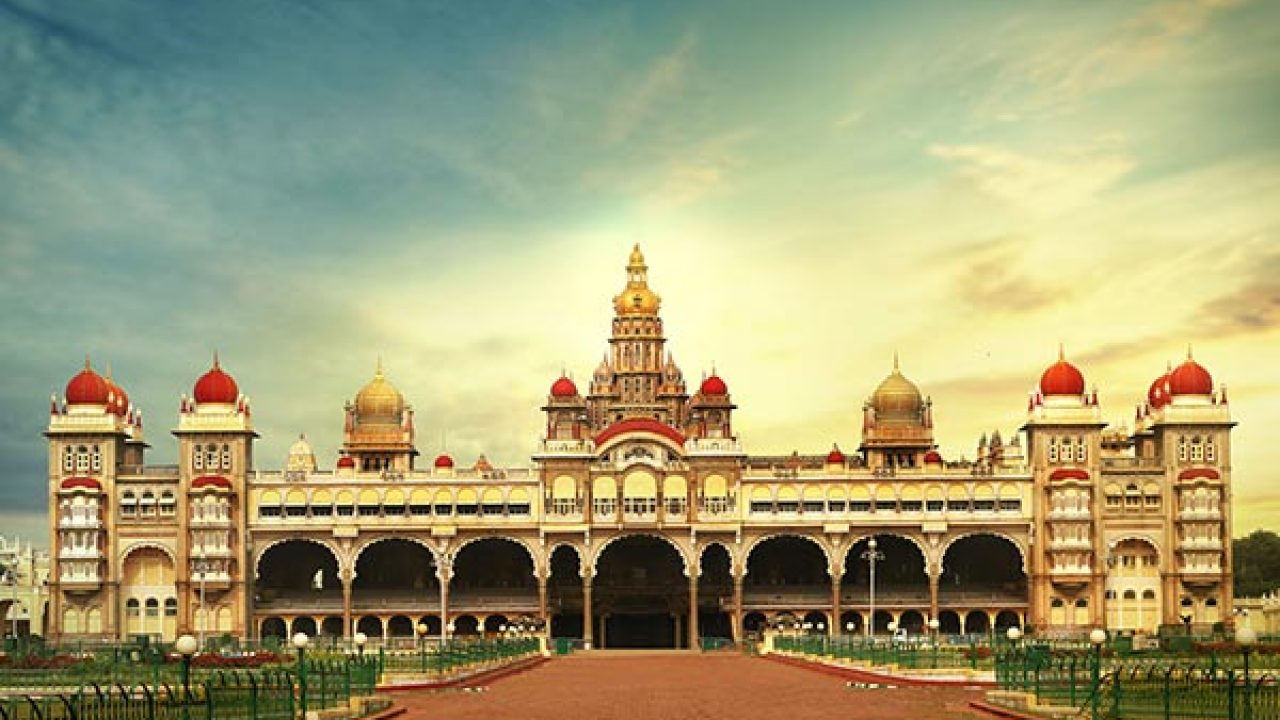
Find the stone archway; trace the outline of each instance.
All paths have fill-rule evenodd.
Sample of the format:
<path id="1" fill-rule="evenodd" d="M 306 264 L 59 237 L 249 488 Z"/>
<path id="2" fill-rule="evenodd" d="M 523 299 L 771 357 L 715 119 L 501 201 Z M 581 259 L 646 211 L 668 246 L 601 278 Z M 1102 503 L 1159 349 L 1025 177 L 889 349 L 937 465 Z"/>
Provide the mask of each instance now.
<path id="1" fill-rule="evenodd" d="M 549 573 L 548 586 L 549 624 L 550 636 L 554 638 L 584 638 L 583 625 L 583 600 L 581 570 L 582 560 L 580 552 L 575 546 L 562 544 L 555 547 L 549 558 L 548 565 Z"/>
<path id="2" fill-rule="evenodd" d="M 733 584 L 731 556 L 726 547 L 718 543 L 712 543 L 702 549 L 699 562 L 701 573 L 698 578 L 698 629 L 701 637 L 732 639 L 733 634 L 731 613 L 725 610 L 726 602 L 732 603 Z"/>
<path id="3" fill-rule="evenodd" d="M 593 582 L 593 615 L 596 624 L 595 641 L 600 648 L 679 647 L 682 627 L 688 616 L 688 582 L 684 575 L 684 563 L 679 551 L 667 540 L 648 535 L 630 535 L 613 540 L 601 550 L 596 562 L 596 575 Z"/>

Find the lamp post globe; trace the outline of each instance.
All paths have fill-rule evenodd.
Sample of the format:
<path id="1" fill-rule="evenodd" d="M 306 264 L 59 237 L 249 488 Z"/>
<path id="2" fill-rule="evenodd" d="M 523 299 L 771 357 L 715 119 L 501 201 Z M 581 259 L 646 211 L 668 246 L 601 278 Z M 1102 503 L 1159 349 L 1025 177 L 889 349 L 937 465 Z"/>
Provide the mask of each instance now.
<path id="1" fill-rule="evenodd" d="M 293 635 L 291 642 L 294 647 L 299 650 L 304 650 L 309 645 L 310 639 L 306 633 L 300 632 Z"/>
<path id="2" fill-rule="evenodd" d="M 887 624 L 887 628 L 891 634 L 897 631 L 898 625 L 897 621 L 891 621 Z"/>
<path id="3" fill-rule="evenodd" d="M 936 618 L 931 618 L 928 622 L 928 628 L 932 631 L 937 632 L 940 626 L 940 621 Z"/>
<path id="4" fill-rule="evenodd" d="M 845 625 L 846 631 L 851 634 L 854 632 L 856 625 L 853 621 L 848 621 Z"/>
<path id="5" fill-rule="evenodd" d="M 1258 639 L 1256 631 L 1250 627 L 1238 627 L 1235 632 L 1235 642 L 1243 647 L 1247 648 L 1257 643 Z"/>
<path id="6" fill-rule="evenodd" d="M 189 657 L 197 652 L 198 646 L 198 642 L 196 638 L 189 634 L 185 634 L 176 639 L 174 644 L 174 648 L 181 656 Z"/>
<path id="7" fill-rule="evenodd" d="M 868 547 L 870 550 L 874 550 L 877 548 L 878 544 L 877 540 L 873 537 L 868 540 Z"/>
<path id="8" fill-rule="evenodd" d="M 1018 627 L 1014 626 L 1015 627 L 1009 627 L 1006 631 L 1006 636 L 1009 641 L 1016 642 L 1022 638 L 1022 631 Z"/>
<path id="9" fill-rule="evenodd" d="M 1090 632 L 1089 639 L 1090 643 L 1096 646 L 1100 646 L 1106 642 L 1108 636 L 1106 630 L 1099 628 Z"/>

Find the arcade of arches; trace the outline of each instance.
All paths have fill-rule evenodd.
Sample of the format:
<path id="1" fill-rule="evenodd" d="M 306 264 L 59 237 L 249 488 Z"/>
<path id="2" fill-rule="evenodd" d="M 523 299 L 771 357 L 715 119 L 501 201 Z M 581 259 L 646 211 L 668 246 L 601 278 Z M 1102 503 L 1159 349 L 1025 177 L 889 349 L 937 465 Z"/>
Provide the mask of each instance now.
<path id="1" fill-rule="evenodd" d="M 563 541 L 539 546 L 518 539 L 492 536 L 458 541 L 452 546 L 402 537 L 377 538 L 356 548 L 344 549 L 322 542 L 297 539 L 271 544 L 259 555 L 254 611 L 260 635 L 284 637 L 298 631 L 335 637 L 358 631 L 376 639 L 495 633 L 513 622 L 546 628 L 552 637 L 582 638 L 601 648 L 690 647 L 701 637 L 739 637 L 771 627 L 808 622 L 815 631 L 865 633 L 869 622 L 876 633 L 887 632 L 891 622 L 913 633 L 925 632 L 932 617 L 944 633 L 980 633 L 1024 623 L 1028 600 L 1021 549 L 1005 537 L 988 534 L 961 535 L 936 546 L 932 562 L 918 538 L 879 532 L 874 553 L 866 536 L 833 548 L 823 538 L 799 534 L 767 536 L 740 544 L 707 538 L 694 548 L 657 532 L 601 538 L 588 545 Z"/>

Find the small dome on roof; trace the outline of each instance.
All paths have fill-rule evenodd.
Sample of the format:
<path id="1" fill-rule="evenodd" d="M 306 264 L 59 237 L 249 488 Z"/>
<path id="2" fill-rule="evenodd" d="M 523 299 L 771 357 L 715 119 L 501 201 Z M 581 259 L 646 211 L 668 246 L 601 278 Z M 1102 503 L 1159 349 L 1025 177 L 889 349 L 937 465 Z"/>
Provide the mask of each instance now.
<path id="1" fill-rule="evenodd" d="M 223 404 L 233 404 L 239 399 L 239 388 L 233 377 L 221 369 L 218 357 L 215 352 L 212 368 L 196 381 L 193 391 L 193 397 L 198 404 L 210 403 Z"/>

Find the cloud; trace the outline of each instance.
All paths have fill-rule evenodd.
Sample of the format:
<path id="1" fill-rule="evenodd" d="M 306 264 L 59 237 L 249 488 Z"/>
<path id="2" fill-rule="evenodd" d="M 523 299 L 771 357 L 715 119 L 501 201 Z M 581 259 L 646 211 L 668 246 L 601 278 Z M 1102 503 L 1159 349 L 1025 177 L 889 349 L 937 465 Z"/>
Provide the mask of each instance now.
<path id="1" fill-rule="evenodd" d="M 1197 325 L 1204 328 L 1206 334 L 1214 336 L 1267 332 L 1280 327 L 1280 251 L 1269 245 L 1273 242 L 1262 236 L 1253 245 L 1265 248 L 1260 255 L 1248 251 L 1240 261 L 1235 274 L 1244 279 L 1239 286 L 1204 303 L 1197 313 Z"/>
<path id="2" fill-rule="evenodd" d="M 1072 292 L 1069 288 L 1040 280 L 1043 275 L 1034 274 L 1026 269 L 1025 247 L 1029 243 L 1026 239 L 1014 237 L 1002 237 L 976 244 L 957 252 L 952 282 L 953 292 L 971 306 L 983 312 L 1030 313 L 1072 298 Z"/>
<path id="3" fill-rule="evenodd" d="M 1088 145 L 1067 148 L 1049 156 L 1038 157 L 993 145 L 968 144 L 964 145 L 934 144 L 927 148 L 928 155 L 950 161 L 958 167 L 958 173 L 986 195 L 1010 202 L 1035 212 L 1055 213 L 1073 208 L 1093 199 L 1135 168 L 1135 161 L 1121 148 L 1118 138 L 1104 137 Z"/>
<path id="4" fill-rule="evenodd" d="M 1059 111 L 1072 106 L 1091 93 L 1126 85 L 1167 65 L 1190 39 L 1205 28 L 1223 11 L 1243 5 L 1247 0 L 1174 0 L 1150 6 L 1134 15 L 1099 41 L 1096 37 L 1079 34 L 1071 38 L 1041 44 L 1028 56 L 1015 56 L 1007 58 L 989 93 L 978 102 L 980 114 L 999 116 L 1008 113 L 1007 106 L 1016 105 L 1030 111 Z"/>
<path id="5" fill-rule="evenodd" d="M 682 37 L 676 47 L 653 62 L 643 76 L 616 97 L 606 117 L 605 130 L 605 141 L 609 144 L 615 144 L 626 139 L 653 114 L 655 110 L 681 88 L 696 45 L 696 34 L 689 30 Z"/>

